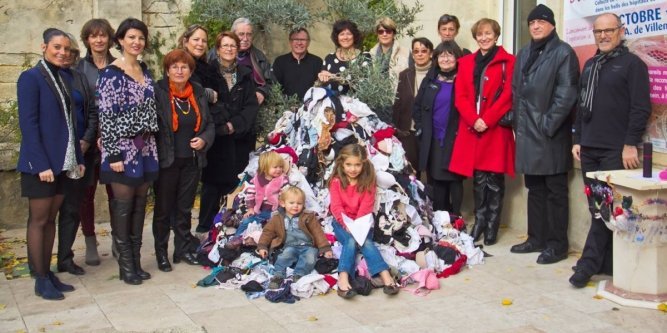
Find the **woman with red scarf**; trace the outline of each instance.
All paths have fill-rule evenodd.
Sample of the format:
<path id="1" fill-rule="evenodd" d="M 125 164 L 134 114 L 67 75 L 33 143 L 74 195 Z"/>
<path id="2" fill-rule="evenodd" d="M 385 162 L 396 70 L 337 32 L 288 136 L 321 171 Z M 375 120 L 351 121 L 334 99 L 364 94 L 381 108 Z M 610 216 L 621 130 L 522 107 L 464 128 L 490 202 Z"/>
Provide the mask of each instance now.
<path id="1" fill-rule="evenodd" d="M 457 79 L 455 83 L 455 105 L 460 115 L 459 127 L 452 154 L 449 170 L 467 177 L 473 177 L 473 191 L 475 211 L 475 223 L 471 235 L 477 241 L 484 233 L 484 243 L 489 246 L 496 243 L 502 209 L 505 186 L 505 173 L 514 176 L 514 162 L 515 146 L 512 128 L 499 125 L 499 120 L 512 108 L 512 91 L 511 84 L 515 58 L 496 43 L 500 33 L 500 25 L 494 20 L 485 18 L 476 22 L 471 29 L 472 34 L 479 46 L 479 50 L 460 59 Z"/>
<path id="2" fill-rule="evenodd" d="M 204 88 L 190 79 L 195 69 L 195 61 L 189 53 L 181 48 L 168 53 L 163 60 L 164 78 L 155 85 L 159 131 L 157 142 L 160 169 L 158 178 L 154 185 L 156 195 L 153 222 L 153 231 L 155 242 L 155 252 L 159 271 L 168 272 L 172 270 L 167 253 L 170 229 L 170 216 L 174 216 L 173 230 L 179 247 L 174 249 L 174 263 L 178 263 L 181 259 L 190 264 L 198 264 L 195 252 L 200 242 L 191 232 L 191 213 L 201 172 L 206 163 L 206 151 L 212 145 L 214 138 L 214 124 L 210 119 L 207 94 Z"/>

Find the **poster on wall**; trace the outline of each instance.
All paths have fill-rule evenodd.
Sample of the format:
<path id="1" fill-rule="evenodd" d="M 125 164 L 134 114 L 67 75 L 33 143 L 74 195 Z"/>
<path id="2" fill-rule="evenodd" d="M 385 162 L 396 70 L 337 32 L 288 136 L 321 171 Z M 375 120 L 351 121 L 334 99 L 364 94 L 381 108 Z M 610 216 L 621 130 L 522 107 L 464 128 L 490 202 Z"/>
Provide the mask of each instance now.
<path id="1" fill-rule="evenodd" d="M 577 54 L 582 67 L 587 59 L 593 56 L 597 50 L 592 32 L 594 19 L 600 14 L 607 12 L 615 13 L 621 18 L 629 50 L 639 56 L 647 65 L 649 69 L 652 109 L 652 114 L 646 131 L 647 139 L 653 142 L 654 150 L 667 153 L 667 1 L 653 0 L 564 0 L 564 21 L 565 39 L 574 49 Z"/>

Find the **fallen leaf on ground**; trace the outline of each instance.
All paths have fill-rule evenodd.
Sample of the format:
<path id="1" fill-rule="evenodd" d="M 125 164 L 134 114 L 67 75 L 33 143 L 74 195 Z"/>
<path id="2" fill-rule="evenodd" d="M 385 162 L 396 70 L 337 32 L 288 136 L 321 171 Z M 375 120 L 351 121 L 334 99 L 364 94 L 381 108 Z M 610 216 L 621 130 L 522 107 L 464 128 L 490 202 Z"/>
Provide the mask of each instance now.
<path id="1" fill-rule="evenodd" d="M 51 324 L 55 326 L 60 326 L 64 324 L 64 323 L 58 320 L 55 321 Z"/>
<path id="2" fill-rule="evenodd" d="M 316 321 L 319 319 L 315 316 L 309 316 L 307 320 L 310 321 Z"/>
<path id="3" fill-rule="evenodd" d="M 593 296 L 593 299 L 596 299 L 599 300 L 604 298 L 600 295 L 597 295 Z"/>
<path id="4" fill-rule="evenodd" d="M 663 312 L 667 312 L 667 303 L 660 303 L 657 307 L 658 310 Z"/>
<path id="5" fill-rule="evenodd" d="M 513 301 L 512 300 L 508 298 L 503 298 L 501 304 L 504 306 L 508 306 L 513 304 Z"/>
<path id="6" fill-rule="evenodd" d="M 6 307 L 6 305 L 4 304 L 0 304 L 0 310 L 4 310 Z"/>

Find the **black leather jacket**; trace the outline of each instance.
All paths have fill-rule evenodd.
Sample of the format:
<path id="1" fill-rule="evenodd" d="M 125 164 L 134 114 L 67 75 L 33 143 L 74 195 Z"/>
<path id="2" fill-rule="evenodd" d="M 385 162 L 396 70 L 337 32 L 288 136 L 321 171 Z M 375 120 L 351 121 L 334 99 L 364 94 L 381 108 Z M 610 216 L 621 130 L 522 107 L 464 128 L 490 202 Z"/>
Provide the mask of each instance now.
<path id="1" fill-rule="evenodd" d="M 546 46 L 526 75 L 522 72 L 530 52 L 530 46 L 521 49 L 516 59 L 512 84 L 513 94 L 514 125 L 516 144 L 516 171 L 524 174 L 537 175 L 552 175 L 567 172 L 572 168 L 572 115 L 577 97 L 577 89 L 579 74 L 578 58 L 570 46 L 555 36 Z"/>

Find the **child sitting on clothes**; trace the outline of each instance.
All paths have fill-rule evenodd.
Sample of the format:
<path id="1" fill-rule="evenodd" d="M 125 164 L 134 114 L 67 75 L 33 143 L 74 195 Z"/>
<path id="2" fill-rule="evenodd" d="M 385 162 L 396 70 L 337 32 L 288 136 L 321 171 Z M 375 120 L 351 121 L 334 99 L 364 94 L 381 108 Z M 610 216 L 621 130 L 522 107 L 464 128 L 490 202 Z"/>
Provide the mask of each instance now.
<path id="1" fill-rule="evenodd" d="M 277 257 L 274 265 L 275 273 L 269 284 L 269 289 L 276 289 L 280 287 L 286 276 L 286 269 L 296 263 L 293 280 L 295 282 L 301 277 L 310 273 L 314 268 L 318 253 L 323 254 L 327 258 L 333 258 L 331 247 L 324 234 L 322 227 L 314 213 L 304 211 L 305 193 L 299 188 L 295 186 L 288 186 L 280 193 L 280 207 L 277 214 L 274 214 L 263 230 L 258 243 L 258 253 L 265 259 L 268 255 L 268 250 L 272 251 L 282 246 L 284 250 Z"/>
<path id="2" fill-rule="evenodd" d="M 284 174 L 287 168 L 285 160 L 276 151 L 268 151 L 261 154 L 259 158 L 257 173 L 250 182 L 250 186 L 246 191 L 246 204 L 248 209 L 235 234 L 237 236 L 243 235 L 250 223 L 255 222 L 261 223 L 267 220 L 271 217 L 272 212 L 278 208 L 278 199 L 280 188 L 289 181 Z"/>

